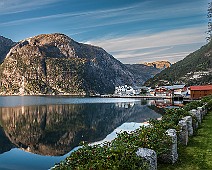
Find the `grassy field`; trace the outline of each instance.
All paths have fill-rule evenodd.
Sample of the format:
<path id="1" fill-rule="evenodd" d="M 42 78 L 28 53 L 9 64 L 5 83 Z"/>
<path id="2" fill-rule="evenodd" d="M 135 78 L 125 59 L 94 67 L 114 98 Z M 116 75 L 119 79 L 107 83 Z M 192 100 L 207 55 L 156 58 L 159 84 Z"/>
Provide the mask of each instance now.
<path id="1" fill-rule="evenodd" d="M 177 163 L 173 165 L 161 164 L 158 165 L 158 170 L 212 170 L 212 111 L 205 116 L 205 117 L 201 126 L 198 130 L 197 134 L 193 137 L 189 139 L 189 141 L 188 146 L 184 147 L 180 147 L 179 152 L 179 159 Z"/>

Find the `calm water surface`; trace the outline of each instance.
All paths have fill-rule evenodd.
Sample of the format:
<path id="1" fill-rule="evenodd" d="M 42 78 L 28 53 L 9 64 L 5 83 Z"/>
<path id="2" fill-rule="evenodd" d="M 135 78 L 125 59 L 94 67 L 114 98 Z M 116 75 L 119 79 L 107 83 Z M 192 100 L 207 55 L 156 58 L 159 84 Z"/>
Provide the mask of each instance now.
<path id="1" fill-rule="evenodd" d="M 74 150 L 75 150 L 81 141 L 86 141 L 90 143 L 98 143 L 105 140 L 109 141 L 115 137 L 117 132 L 125 130 L 130 131 L 137 128 L 150 118 L 159 118 L 161 115 L 150 109 L 151 102 L 156 103 L 155 102 L 135 99 L 107 98 L 76 98 L 70 97 L 24 96 L 6 96 L 4 97 L 0 97 L 0 170 L 43 170 L 48 169 L 65 158 Z"/>

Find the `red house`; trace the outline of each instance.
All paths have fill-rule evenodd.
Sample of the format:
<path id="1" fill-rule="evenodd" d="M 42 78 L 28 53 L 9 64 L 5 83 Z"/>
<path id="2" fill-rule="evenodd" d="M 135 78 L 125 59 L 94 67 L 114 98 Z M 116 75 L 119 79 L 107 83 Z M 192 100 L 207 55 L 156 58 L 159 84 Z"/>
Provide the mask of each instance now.
<path id="1" fill-rule="evenodd" d="M 203 86 L 190 86 L 190 93 L 191 99 L 198 99 L 205 96 L 210 95 L 212 95 L 212 85 L 205 85 Z"/>

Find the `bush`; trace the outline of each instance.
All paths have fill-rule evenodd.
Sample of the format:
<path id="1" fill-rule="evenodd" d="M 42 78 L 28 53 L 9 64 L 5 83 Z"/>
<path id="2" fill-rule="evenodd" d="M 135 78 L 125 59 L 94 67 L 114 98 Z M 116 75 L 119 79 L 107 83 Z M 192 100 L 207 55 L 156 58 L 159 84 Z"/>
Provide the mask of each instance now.
<path id="1" fill-rule="evenodd" d="M 209 110 L 207 111 L 211 111 L 212 109 L 212 100 L 211 100 L 207 103 L 206 108 Z"/>
<path id="2" fill-rule="evenodd" d="M 167 136 L 166 131 L 166 130 L 160 127 L 150 127 L 152 126 L 145 127 L 143 126 L 138 129 L 130 133 L 124 132 L 118 135 L 118 137 L 112 141 L 113 144 L 117 144 L 124 143 L 129 146 L 133 146 L 132 145 L 143 148 L 148 148 L 154 150 L 157 154 L 158 155 L 166 153 L 168 151 L 167 146 L 171 144 L 171 141 L 169 137 Z"/>
<path id="3" fill-rule="evenodd" d="M 67 169 L 75 169 L 79 170 L 83 169 L 87 170 L 92 169 L 92 170 L 107 169 L 134 169 L 143 170 L 147 169 L 147 165 L 143 160 L 141 157 L 136 156 L 136 152 L 138 148 L 138 147 L 133 145 L 129 145 L 125 143 L 112 143 L 108 142 L 101 145 L 96 145 L 92 146 L 86 145 L 79 149 L 75 152 L 69 157 L 54 168 L 54 169 L 58 170 Z"/>
<path id="4" fill-rule="evenodd" d="M 199 101 L 195 101 L 191 102 L 187 104 L 183 107 L 185 109 L 183 110 L 189 111 L 193 109 L 197 109 L 195 108 L 199 107 L 203 105 L 203 102 Z"/>
<path id="5" fill-rule="evenodd" d="M 92 146 L 86 145 L 79 149 L 75 152 L 70 155 L 66 160 L 57 165 L 56 165 L 54 169 L 143 169 L 147 169 L 147 165 L 144 160 L 136 155 L 136 151 L 137 151 L 139 147 L 152 149 L 156 151 L 157 155 L 163 154 L 167 152 L 169 147 L 168 147 L 171 143 L 170 137 L 166 135 L 166 130 L 162 128 L 158 127 L 140 127 L 140 128 L 130 133 L 125 132 L 118 134 L 118 137 L 111 142 L 107 142 L 101 145 L 96 145 Z"/>
<path id="6" fill-rule="evenodd" d="M 202 103 L 206 103 L 210 101 L 211 99 L 212 101 L 212 95 L 207 95 L 209 96 L 206 96 L 201 99 Z"/>

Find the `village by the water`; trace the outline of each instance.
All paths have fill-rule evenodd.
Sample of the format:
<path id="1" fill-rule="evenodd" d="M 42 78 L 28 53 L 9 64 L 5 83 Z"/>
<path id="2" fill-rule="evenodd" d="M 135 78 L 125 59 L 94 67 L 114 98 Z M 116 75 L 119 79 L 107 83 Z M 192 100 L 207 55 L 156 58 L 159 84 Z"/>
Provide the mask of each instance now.
<path id="1" fill-rule="evenodd" d="M 212 94 L 212 85 L 203 85 L 191 86 L 187 86 L 183 84 L 176 84 L 178 85 L 166 86 L 157 86 L 154 88 L 143 86 L 139 87 L 137 86 L 135 87 L 126 85 L 120 86 L 116 86 L 115 89 L 114 94 L 103 95 L 97 94 L 96 95 L 96 96 L 107 97 L 124 97 L 151 98 L 149 99 L 154 98 L 168 99 L 181 100 L 179 101 L 186 100 L 190 100 L 190 101 L 199 99 L 205 96 L 210 95 Z"/>

